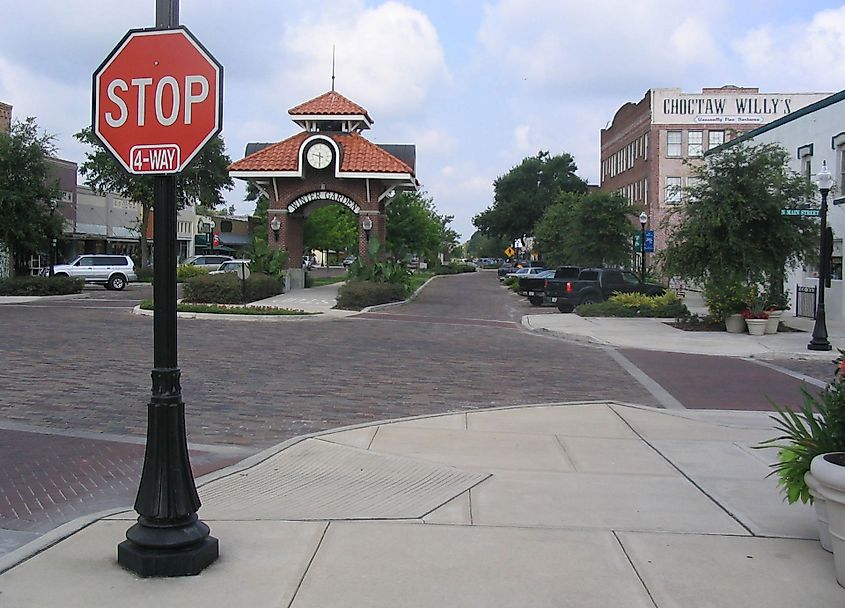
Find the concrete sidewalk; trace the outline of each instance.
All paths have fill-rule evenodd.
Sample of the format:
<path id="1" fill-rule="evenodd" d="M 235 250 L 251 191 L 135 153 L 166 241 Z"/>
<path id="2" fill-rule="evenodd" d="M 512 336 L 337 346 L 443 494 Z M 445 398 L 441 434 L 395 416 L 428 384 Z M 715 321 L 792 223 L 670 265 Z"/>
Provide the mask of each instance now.
<path id="1" fill-rule="evenodd" d="M 833 351 L 807 351 L 807 345 L 812 337 L 814 319 L 799 318 L 787 313 L 782 319 L 783 324 L 801 331 L 785 332 L 757 337 L 746 334 L 730 334 L 724 331 L 712 332 L 682 331 L 671 326 L 672 319 L 581 317 L 575 314 L 549 313 L 523 316 L 522 325 L 531 330 L 546 331 L 584 342 L 622 348 L 633 348 L 657 351 L 758 358 L 762 359 L 779 358 L 791 358 L 832 360 L 837 355 L 836 348 L 845 348 L 845 323 L 827 323 L 827 331 Z M 707 313 L 699 293 L 689 292 L 685 302 L 692 313 L 703 314 Z"/>
<path id="2" fill-rule="evenodd" d="M 119 606 L 287 607 L 365 606 L 374 608 L 512 606 L 640 607 L 845 605 L 845 590 L 835 582 L 833 560 L 818 544 L 812 508 L 783 503 L 767 468 L 774 452 L 750 449 L 774 434 L 767 414 L 746 412 L 676 412 L 605 402 L 517 407 L 376 424 L 294 440 L 201 482 L 202 516 L 220 541 L 221 558 L 197 577 L 142 580 L 116 565 L 116 548 L 135 514 L 127 513 L 100 520 L 0 575 L 0 604 L 3 608 Z"/>

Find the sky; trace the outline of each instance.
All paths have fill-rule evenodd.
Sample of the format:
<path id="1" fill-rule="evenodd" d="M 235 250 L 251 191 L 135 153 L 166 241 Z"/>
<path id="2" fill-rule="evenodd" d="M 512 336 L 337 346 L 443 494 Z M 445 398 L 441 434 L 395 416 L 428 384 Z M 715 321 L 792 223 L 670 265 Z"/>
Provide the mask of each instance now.
<path id="1" fill-rule="evenodd" d="M 232 161 L 242 158 L 248 141 L 277 142 L 298 132 L 286 111 L 331 89 L 332 47 L 336 49 L 336 91 L 367 108 L 375 124 L 363 135 L 377 143 L 414 143 L 417 147 L 417 176 L 440 213 L 454 216 L 453 226 L 466 241 L 474 231 L 471 218 L 492 204 L 494 180 L 540 150 L 573 155 L 582 179 L 598 184 L 600 133 L 624 102 L 638 102 L 650 87 L 677 87 L 688 93 L 728 84 L 757 87 L 763 92 L 837 92 L 845 86 L 845 2 L 778 0 L 590 0 L 322 0 L 239 0 L 181 0 L 180 19 L 225 67 L 223 136 Z M 128 29 L 154 26 L 155 0 L 5 0 L 8 4 L 0 24 L 0 101 L 12 104 L 14 120 L 34 116 L 41 129 L 55 136 L 59 157 L 80 163 L 88 150 L 72 136 L 91 122 L 91 76 Z M 245 188 L 242 182 L 225 197 L 242 214 L 251 213 L 255 205 L 243 201 Z"/>

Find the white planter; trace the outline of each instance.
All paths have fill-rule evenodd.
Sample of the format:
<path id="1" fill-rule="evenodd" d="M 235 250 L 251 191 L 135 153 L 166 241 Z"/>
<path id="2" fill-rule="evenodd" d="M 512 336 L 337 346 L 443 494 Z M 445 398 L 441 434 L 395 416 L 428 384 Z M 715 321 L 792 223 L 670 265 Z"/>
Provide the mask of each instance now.
<path id="1" fill-rule="evenodd" d="M 819 483 L 813 476 L 811 472 L 807 472 L 804 477 L 806 483 L 813 498 L 813 504 L 817 519 L 817 525 L 820 543 L 823 549 L 832 553 L 832 544 L 829 527 L 829 522 L 826 501 L 819 489 Z"/>
<path id="2" fill-rule="evenodd" d="M 777 333 L 780 321 L 783 311 L 781 310 L 775 310 L 771 311 L 768 311 L 768 320 L 765 331 L 765 334 L 773 334 Z"/>
<path id="3" fill-rule="evenodd" d="M 728 333 L 744 333 L 746 329 L 745 319 L 743 318 L 741 314 L 735 314 L 728 316 L 725 320 L 726 329 Z"/>
<path id="4" fill-rule="evenodd" d="M 837 582 L 845 588 L 845 451 L 816 456 L 811 463 L 811 473 L 818 483 L 819 492 L 824 496 L 827 508 Z"/>
<path id="5" fill-rule="evenodd" d="M 768 319 L 745 319 L 748 329 L 748 334 L 756 336 L 761 336 L 765 334 L 766 326 L 768 322 Z"/>

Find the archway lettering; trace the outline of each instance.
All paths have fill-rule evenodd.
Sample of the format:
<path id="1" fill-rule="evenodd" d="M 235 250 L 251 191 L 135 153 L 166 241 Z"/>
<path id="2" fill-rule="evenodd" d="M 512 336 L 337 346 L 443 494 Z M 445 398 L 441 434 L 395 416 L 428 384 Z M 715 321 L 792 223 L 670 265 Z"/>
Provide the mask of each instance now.
<path id="1" fill-rule="evenodd" d="M 291 214 L 300 208 L 312 202 L 326 200 L 342 204 L 348 208 L 356 214 L 360 214 L 360 207 L 354 200 L 347 196 L 338 192 L 328 191 L 314 191 L 301 196 L 292 201 L 287 207 L 287 211 Z"/>

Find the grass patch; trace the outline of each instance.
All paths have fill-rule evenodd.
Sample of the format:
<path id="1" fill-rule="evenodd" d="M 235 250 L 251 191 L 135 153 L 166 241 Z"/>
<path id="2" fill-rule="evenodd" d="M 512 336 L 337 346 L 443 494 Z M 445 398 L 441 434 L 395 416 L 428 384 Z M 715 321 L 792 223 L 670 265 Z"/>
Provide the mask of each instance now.
<path id="1" fill-rule="evenodd" d="M 409 285 L 409 289 L 410 293 L 413 293 L 426 282 L 436 274 L 432 271 L 424 270 L 413 273 L 410 279 Z"/>
<path id="2" fill-rule="evenodd" d="M 228 306 L 212 304 L 195 304 L 182 302 L 177 304 L 177 312 L 221 314 L 260 315 L 286 316 L 295 315 L 311 315 L 322 314 L 315 312 L 307 312 L 297 309 L 291 309 L 261 306 L 259 307 L 235 306 Z M 153 300 L 146 299 L 141 302 L 140 307 L 143 310 L 154 310 Z"/>
<path id="3" fill-rule="evenodd" d="M 322 277 L 310 278 L 309 283 L 309 287 L 319 287 L 333 284 L 346 281 L 349 278 L 345 274 L 344 275 L 332 277 Z"/>

